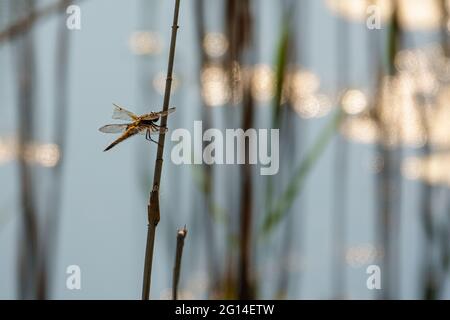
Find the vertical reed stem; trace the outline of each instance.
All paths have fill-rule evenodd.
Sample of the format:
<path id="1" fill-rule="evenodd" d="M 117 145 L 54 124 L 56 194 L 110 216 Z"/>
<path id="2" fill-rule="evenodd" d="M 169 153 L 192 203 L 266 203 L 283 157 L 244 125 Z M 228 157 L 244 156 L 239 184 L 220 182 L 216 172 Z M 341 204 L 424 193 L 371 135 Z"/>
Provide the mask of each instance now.
<path id="1" fill-rule="evenodd" d="M 25 156 L 27 148 L 34 140 L 34 127 L 35 107 L 34 103 L 35 81 L 35 51 L 33 34 L 27 31 L 22 39 L 20 39 L 14 48 L 14 56 L 16 57 L 18 81 L 18 116 L 17 118 L 19 150 L 18 168 L 19 180 L 19 191 L 21 207 L 21 218 L 22 228 L 19 240 L 19 250 L 18 291 L 20 299 L 36 299 L 36 275 L 39 243 L 37 214 L 35 196 L 36 191 L 33 176 L 33 168 L 27 160 Z M 34 3 L 30 1 L 26 1 L 25 6 L 29 13 L 34 11 Z M 23 8 L 19 3 L 14 3 L 13 7 L 14 13 Z"/>
<path id="2" fill-rule="evenodd" d="M 40 300 L 45 300 L 49 298 L 52 276 L 52 269 L 54 265 L 58 239 L 58 232 L 63 191 L 64 176 L 63 169 L 67 137 L 68 103 L 69 57 L 70 51 L 70 33 L 65 25 L 66 19 L 66 15 L 61 15 L 59 20 L 56 43 L 55 76 L 55 98 L 54 113 L 55 117 L 54 130 L 54 142 L 60 147 L 61 158 L 51 173 L 51 183 L 48 193 L 48 206 L 46 213 L 45 221 L 43 226 L 42 245 L 40 256 L 37 293 Z M 72 4 L 74 0 L 63 0 L 63 6 L 67 8 Z"/>
<path id="3" fill-rule="evenodd" d="M 177 300 L 177 292 L 180 275 L 181 265 L 184 243 L 187 234 L 187 230 L 185 226 L 183 229 L 179 229 L 177 233 L 177 244 L 176 249 L 175 262 L 173 272 L 173 281 L 172 294 L 173 300 Z"/>
<path id="4" fill-rule="evenodd" d="M 333 229 L 331 238 L 334 256 L 333 257 L 333 266 L 332 293 L 334 299 L 344 299 L 347 293 L 347 279 L 345 257 L 348 214 L 347 215 L 348 207 L 348 166 L 350 147 L 348 141 L 338 132 L 336 139 L 335 160 L 333 161 L 334 177 L 334 200 L 333 198 L 334 206 L 332 221 L 332 227 Z M 336 28 L 338 41 L 337 56 L 337 69 L 338 73 L 337 82 L 337 93 L 341 90 L 341 84 L 345 88 L 350 84 L 350 77 L 348 67 L 351 64 L 349 60 L 349 49 L 351 45 L 348 22 L 338 19 Z M 339 103 L 338 108 L 342 108 L 341 97 L 339 97 Z"/>
<path id="5" fill-rule="evenodd" d="M 142 300 L 148 300 L 150 296 L 151 278 L 154 244 L 156 229 L 160 219 L 159 198 L 159 191 L 163 161 L 163 157 L 165 138 L 165 133 L 163 129 L 159 135 L 157 154 L 155 163 L 155 167 L 152 190 L 149 196 L 148 213 L 148 228 L 143 281 Z M 174 13 L 170 49 L 165 91 L 163 107 L 163 111 L 167 111 L 169 107 L 172 83 L 173 68 L 174 62 L 176 44 L 176 40 L 178 28 L 178 18 L 179 14 L 180 0 L 176 0 Z M 161 117 L 161 127 L 167 127 L 167 117 Z"/>

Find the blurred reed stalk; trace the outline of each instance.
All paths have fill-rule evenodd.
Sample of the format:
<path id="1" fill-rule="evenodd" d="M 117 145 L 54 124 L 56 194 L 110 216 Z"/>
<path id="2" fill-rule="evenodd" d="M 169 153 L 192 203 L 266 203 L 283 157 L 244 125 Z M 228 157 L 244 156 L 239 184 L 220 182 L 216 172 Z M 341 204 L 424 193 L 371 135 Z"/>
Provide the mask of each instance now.
<path id="1" fill-rule="evenodd" d="M 179 280 L 180 276 L 181 268 L 181 263 L 185 239 L 187 235 L 187 230 L 185 226 L 183 229 L 179 229 L 177 233 L 177 239 L 176 250 L 174 266 L 173 273 L 173 281 L 172 294 L 173 300 L 177 300 L 178 296 L 177 296 Z"/>
<path id="2" fill-rule="evenodd" d="M 347 140 L 338 130 L 336 135 L 335 148 L 335 161 L 332 162 L 334 174 L 334 191 L 333 195 L 334 209 L 332 213 L 332 229 L 331 246 L 333 254 L 332 291 L 334 299 L 345 299 L 347 289 L 346 282 L 347 281 L 345 256 L 346 252 L 347 214 L 348 207 L 347 203 L 348 191 L 348 178 L 349 144 Z M 350 44 L 349 25 L 347 21 L 339 17 L 336 18 L 337 60 L 337 87 L 338 100 L 337 103 L 338 112 L 344 113 L 341 106 L 343 92 L 341 90 L 348 87 L 349 83 L 349 68 L 351 67 L 350 58 Z"/>
<path id="3" fill-rule="evenodd" d="M 450 238 L 450 219 L 447 219 L 447 224 L 442 221 L 435 221 L 433 211 L 433 198 L 437 190 L 434 186 L 424 181 L 421 186 L 422 190 L 422 201 L 421 216 L 425 239 L 425 243 L 422 261 L 421 274 L 422 298 L 428 300 L 440 299 L 439 298 L 445 285 L 445 277 L 449 267 L 449 258 L 450 252 L 449 248 Z M 449 34 L 447 26 L 449 19 L 449 13 L 444 0 L 441 3 L 442 18 L 440 34 L 440 40 L 446 58 L 450 57 L 450 49 Z M 429 135 L 431 123 L 428 121 L 425 108 L 420 108 L 422 125 L 426 135 L 426 142 L 421 151 L 424 158 L 429 157 L 432 153 L 432 147 L 429 142 L 430 134 Z M 435 255 L 439 250 L 440 260 L 435 259 Z"/>
<path id="4" fill-rule="evenodd" d="M 439 289 L 439 294 L 442 294 L 445 287 L 445 280 L 449 273 L 450 267 L 450 209 L 449 205 L 450 203 L 447 199 L 447 204 L 445 208 L 447 212 L 446 217 L 446 222 L 448 223 L 442 225 L 440 229 L 440 234 L 439 239 L 441 242 L 441 262 L 442 266 L 441 281 L 439 281 L 440 286 Z M 449 11 L 450 7 L 447 6 L 447 2 L 445 0 L 441 0 L 443 14 L 441 30 L 441 40 L 443 44 L 445 57 L 448 59 L 450 58 L 450 31 L 448 27 L 450 20 L 450 13 Z M 446 191 L 448 199 L 448 190 Z"/>
<path id="5" fill-rule="evenodd" d="M 380 295 L 380 299 L 391 299 L 399 295 L 400 281 L 399 267 L 400 231 L 401 207 L 401 186 L 402 182 L 401 171 L 402 147 L 402 134 L 401 129 L 395 128 L 390 128 L 381 118 L 381 111 L 384 107 L 381 97 L 377 97 L 375 104 L 375 119 L 377 123 L 380 134 L 380 140 L 377 146 L 377 152 L 381 159 L 381 166 L 377 178 L 378 214 L 378 229 L 377 233 L 383 250 L 382 265 L 381 269 L 383 273 Z M 401 46 L 401 31 L 399 23 L 398 10 L 397 6 L 395 6 L 392 20 L 389 29 L 387 51 L 387 71 L 379 70 L 378 96 L 381 96 L 383 80 L 386 75 L 393 76 L 396 74 L 395 63 L 395 57 Z M 393 129 L 396 133 L 401 145 L 394 152 L 389 145 L 389 136 Z"/>
<path id="6" fill-rule="evenodd" d="M 32 299 L 36 298 L 36 285 L 38 252 L 39 244 L 38 233 L 37 212 L 35 198 L 35 190 L 32 167 L 26 158 L 26 147 L 34 141 L 34 123 L 35 116 L 34 109 L 35 58 L 35 52 L 32 32 L 24 32 L 17 41 L 14 48 L 14 57 L 16 57 L 16 62 L 18 86 L 18 124 L 18 140 L 19 156 L 18 160 L 19 172 L 19 192 L 20 196 L 22 228 L 18 241 L 19 245 L 18 280 L 18 293 L 20 299 Z M 15 1 L 12 7 L 13 12 L 13 16 L 23 8 L 21 4 L 23 4 L 27 12 L 33 12 L 34 8 L 34 1 L 29 0 L 24 2 Z"/>
<path id="7" fill-rule="evenodd" d="M 38 287 L 38 299 L 47 299 L 49 295 L 49 289 L 51 286 L 51 281 L 52 267 L 54 263 L 58 240 L 58 230 L 62 199 L 63 181 L 63 162 L 66 148 L 68 116 L 68 89 L 69 55 L 70 33 L 66 27 L 66 16 L 62 15 L 57 26 L 58 30 L 57 35 L 56 48 L 55 71 L 54 135 L 53 140 L 59 148 L 60 152 L 60 159 L 51 172 L 51 182 L 47 197 L 48 208 L 44 226 L 39 268 Z M 65 0 L 62 6 L 67 7 L 73 3 L 73 0 Z"/>
<path id="8" fill-rule="evenodd" d="M 433 215 L 433 205 L 432 200 L 435 189 L 434 187 L 426 182 L 421 182 L 421 216 L 425 239 L 424 238 L 425 244 L 423 254 L 421 270 L 422 274 L 421 284 L 422 288 L 422 298 L 428 300 L 432 300 L 437 298 L 440 285 L 435 267 L 434 250 L 435 237 Z M 422 110 L 421 115 L 422 125 L 427 137 L 427 141 L 422 149 L 423 158 L 431 155 L 431 147 L 428 140 L 429 136 L 429 125 L 426 116 L 425 110 Z"/>
<path id="9" fill-rule="evenodd" d="M 367 49 L 367 61 L 372 67 L 372 71 L 375 75 L 375 81 L 373 90 L 374 92 L 373 100 L 371 102 L 371 108 L 368 115 L 373 118 L 379 128 L 381 120 L 379 118 L 378 111 L 380 108 L 380 102 L 381 100 L 380 95 L 382 87 L 383 73 L 383 56 L 381 48 L 382 46 L 381 35 L 380 31 L 372 30 L 367 29 L 366 41 Z M 375 218 L 374 232 L 377 249 L 382 249 L 382 239 L 380 235 L 382 228 L 381 217 L 380 219 L 381 207 L 376 201 L 381 199 L 380 186 L 381 177 L 378 171 L 375 178 Z M 381 158 L 380 154 L 381 146 L 379 141 L 375 146 L 374 153 L 375 153 L 374 158 Z M 376 293 L 375 298 L 382 298 L 382 293 Z M 383 263 L 383 259 L 381 256 L 380 263 Z"/>
<path id="10" fill-rule="evenodd" d="M 442 17 L 440 32 L 441 42 L 446 57 L 450 57 L 450 38 L 449 36 L 450 34 L 448 26 L 450 15 L 450 13 L 447 6 L 447 0 L 442 0 L 440 1 L 441 5 L 441 11 L 443 12 Z"/>
<path id="11" fill-rule="evenodd" d="M 401 289 L 401 230 L 401 220 L 402 206 L 403 186 L 402 165 L 404 150 L 403 143 L 400 143 L 398 147 L 394 150 L 392 158 L 392 170 L 391 175 L 393 175 L 392 180 L 392 186 L 389 191 L 391 192 L 392 202 L 390 228 L 391 248 L 390 257 L 391 263 L 390 268 L 391 276 L 390 281 L 391 288 L 390 299 L 397 299 L 400 297 Z M 395 67 L 395 58 L 403 46 L 403 32 L 399 20 L 399 9 L 395 9 L 390 44 L 391 57 L 390 58 L 389 64 L 390 76 L 398 74 Z M 403 136 L 403 132 L 401 130 L 399 135 Z M 403 118 L 404 115 L 400 114 L 399 117 Z"/>
<path id="12" fill-rule="evenodd" d="M 204 227 L 205 233 L 205 241 L 207 260 L 209 264 L 208 268 L 213 281 L 209 282 L 211 287 L 216 287 L 217 283 L 213 283 L 219 281 L 219 271 L 216 262 L 216 249 L 214 233 L 214 227 L 212 222 L 212 218 L 214 213 L 214 176 L 213 167 L 203 162 L 202 169 L 204 178 L 203 181 L 202 189 L 205 201 L 204 219 L 202 219 L 205 225 Z M 195 17 L 198 47 L 200 54 L 200 70 L 199 79 L 201 79 L 201 73 L 211 62 L 211 60 L 205 51 L 203 44 L 206 35 L 205 16 L 204 8 L 205 4 L 204 0 L 197 0 L 194 2 L 195 10 Z M 205 101 L 200 91 L 200 95 L 202 98 L 202 104 L 201 109 L 203 129 L 205 131 L 212 127 L 212 119 L 211 108 L 206 105 Z M 203 141 L 203 147 L 207 146 L 207 142 Z"/>
<path id="13" fill-rule="evenodd" d="M 232 99 L 234 102 L 237 85 L 241 86 L 243 90 L 242 102 L 243 110 L 241 128 L 245 131 L 253 126 L 254 104 L 253 98 L 251 92 L 251 86 L 252 74 L 245 74 L 239 79 L 241 83 L 236 83 L 235 72 L 235 64 L 238 63 L 240 67 L 252 65 L 254 57 L 252 52 L 253 30 L 253 21 L 250 0 L 227 0 L 226 5 L 226 31 L 230 45 L 227 57 L 227 65 L 232 93 Z M 245 164 L 241 166 L 241 188 L 239 241 L 240 251 L 239 249 L 238 272 L 237 295 L 239 299 L 253 299 L 255 294 L 254 281 L 251 275 L 252 267 L 252 229 L 253 193 L 251 167 L 248 160 L 249 152 L 249 143 L 246 139 L 244 150 L 246 157 Z"/>
<path id="14" fill-rule="evenodd" d="M 67 6 L 67 0 L 59 0 L 45 6 L 40 9 L 34 10 L 29 11 L 27 15 L 5 29 L 0 31 L 0 43 L 4 41 L 12 40 L 17 37 L 25 33 L 31 29 L 34 25 L 38 21 L 51 15 L 66 10 Z M 17 3 L 20 1 L 11 1 Z M 31 1 L 34 3 L 35 1 Z"/>
<path id="15" fill-rule="evenodd" d="M 291 37 L 291 25 L 293 11 L 288 11 L 282 25 L 279 43 L 277 48 L 276 57 L 276 79 L 275 96 L 273 100 L 271 119 L 272 120 L 271 127 L 279 129 L 282 124 L 282 105 L 283 91 L 285 88 L 285 80 L 288 67 L 287 63 L 288 57 L 289 45 Z M 268 175 L 267 179 L 266 190 L 266 207 L 271 208 L 273 204 L 274 184 L 274 177 Z"/>
<path id="16" fill-rule="evenodd" d="M 240 284 L 239 291 L 239 299 L 244 300 L 255 298 L 254 278 L 251 276 L 252 270 L 252 259 L 253 247 L 251 241 L 253 232 L 252 231 L 253 189 L 251 167 L 248 160 L 250 148 L 249 145 L 249 141 L 246 141 L 245 146 L 246 163 L 242 166 L 241 175 L 241 181 L 242 185 L 241 194 L 240 236 L 240 250 L 239 273 Z M 253 119 L 254 100 L 251 94 L 250 83 L 248 82 L 244 88 L 244 95 L 243 99 L 244 113 L 242 123 L 242 128 L 245 132 L 252 127 Z"/>
<path id="17" fill-rule="evenodd" d="M 165 139 L 165 134 L 164 130 L 161 130 L 159 136 L 157 154 L 155 162 L 153 182 L 153 186 L 149 196 L 148 211 L 148 224 L 144 271 L 143 278 L 142 300 L 147 300 L 150 298 L 151 278 L 153 256 L 156 228 L 160 220 L 159 193 L 162 170 Z M 177 33 L 179 27 L 178 24 L 180 4 L 180 0 L 175 0 L 175 5 L 172 29 L 170 48 L 167 74 L 163 106 L 163 111 L 167 111 L 169 108 L 173 76 L 173 72 L 175 53 Z M 161 128 L 167 128 L 167 117 L 161 117 Z"/>
<path id="18" fill-rule="evenodd" d="M 299 1 L 282 1 L 283 9 L 282 24 L 277 62 L 281 62 L 276 66 L 278 75 L 283 75 L 276 85 L 277 98 L 275 108 L 283 108 L 283 117 L 281 122 L 284 130 L 281 130 L 281 141 L 292 141 L 287 145 L 283 144 L 280 158 L 285 160 L 280 167 L 285 169 L 282 173 L 282 180 L 289 178 L 291 173 L 294 169 L 294 163 L 299 139 L 296 133 L 297 125 L 299 118 L 295 113 L 290 99 L 286 99 L 284 106 L 281 104 L 280 95 L 283 91 L 290 94 L 291 84 L 287 79 L 286 74 L 295 64 L 297 59 L 296 42 L 297 34 L 293 31 L 294 23 L 297 19 L 298 7 Z M 286 299 L 289 287 L 289 280 L 291 275 L 287 267 L 293 245 L 294 233 L 295 228 L 293 215 L 288 215 L 286 223 L 283 231 L 283 236 L 280 242 L 279 259 L 281 266 L 277 281 L 275 295 L 276 299 Z M 302 9 L 306 9 L 303 4 Z"/>
<path id="19" fill-rule="evenodd" d="M 281 129 L 281 140 L 289 140 L 289 129 L 293 127 L 288 125 L 295 117 L 287 116 L 291 109 L 285 106 L 283 109 L 283 92 L 289 92 L 289 83 L 286 83 L 286 77 L 289 67 L 289 59 L 293 58 L 292 47 L 291 41 L 296 38 L 292 36 L 292 25 L 295 9 L 295 2 L 290 2 L 292 5 L 286 8 L 286 1 L 282 1 L 284 9 L 279 40 L 276 50 L 275 73 L 275 93 L 271 109 L 271 128 Z M 276 179 L 272 176 L 268 176 L 265 188 L 265 206 L 268 211 L 267 217 L 273 206 L 274 189 L 279 190 L 283 177 Z M 282 299 L 287 289 L 289 275 L 284 268 L 284 262 L 280 268 L 275 298 Z M 286 259 L 286 254 L 289 250 L 292 236 L 292 224 L 287 223 L 281 246 L 279 261 Z M 283 162 L 280 168 L 287 168 L 290 172 L 295 148 L 291 145 L 285 149 L 283 143 L 281 146 L 281 154 L 288 153 L 287 157 L 281 157 L 282 161 L 287 158 L 289 162 L 289 166 L 285 166 Z M 265 227 L 259 232 L 264 236 L 268 233 Z M 292 208 L 287 208 L 284 214 L 287 215 Z M 285 102 L 289 105 L 289 99 Z"/>

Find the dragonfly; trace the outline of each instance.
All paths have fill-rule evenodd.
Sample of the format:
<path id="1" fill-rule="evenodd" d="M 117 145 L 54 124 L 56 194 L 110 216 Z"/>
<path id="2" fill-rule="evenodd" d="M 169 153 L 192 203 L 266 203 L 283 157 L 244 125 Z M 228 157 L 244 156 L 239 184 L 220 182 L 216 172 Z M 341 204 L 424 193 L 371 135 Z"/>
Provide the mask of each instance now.
<path id="1" fill-rule="evenodd" d="M 166 111 L 156 112 L 152 112 L 145 114 L 139 116 L 114 103 L 114 107 L 112 119 L 130 121 L 132 122 L 121 124 L 109 124 L 99 128 L 99 132 L 105 133 L 120 134 L 122 135 L 109 145 L 104 151 L 105 152 L 111 149 L 120 143 L 133 136 L 144 133 L 147 140 L 159 144 L 150 137 L 154 134 L 167 133 L 167 128 L 160 127 L 157 123 L 161 117 L 165 117 L 174 112 L 176 108 L 170 108 Z"/>

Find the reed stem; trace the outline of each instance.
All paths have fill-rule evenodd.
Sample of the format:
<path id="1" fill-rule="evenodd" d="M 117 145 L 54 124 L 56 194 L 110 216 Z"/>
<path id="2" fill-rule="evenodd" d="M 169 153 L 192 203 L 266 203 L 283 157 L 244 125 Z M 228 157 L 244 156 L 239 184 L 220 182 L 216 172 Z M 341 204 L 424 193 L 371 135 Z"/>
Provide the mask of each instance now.
<path id="1" fill-rule="evenodd" d="M 153 256 L 156 227 L 160 220 L 159 197 L 159 192 L 162 169 L 165 138 L 165 134 L 164 130 L 161 130 L 159 136 L 157 154 L 155 164 L 153 183 L 153 186 L 149 196 L 148 213 L 148 228 L 144 270 L 142 296 L 142 300 L 148 300 L 150 296 L 151 278 Z M 180 0 L 176 0 L 174 14 L 170 47 L 168 67 L 165 90 L 163 107 L 163 111 L 167 111 L 169 107 L 172 84 L 172 79 L 176 44 L 176 40 L 178 28 L 178 23 Z M 167 117 L 161 117 L 161 127 L 167 127 Z"/>
<path id="2" fill-rule="evenodd" d="M 19 240 L 18 285 L 18 293 L 20 299 L 36 299 L 36 277 L 39 242 L 39 234 L 37 217 L 35 180 L 33 176 L 33 169 L 30 163 L 27 161 L 25 156 L 27 148 L 34 140 L 35 136 L 35 107 L 34 103 L 36 70 L 34 37 L 32 33 L 26 33 L 22 39 L 15 45 L 13 53 L 16 58 L 17 77 L 18 85 L 18 118 L 17 116 L 19 158 L 18 165 L 19 190 L 21 207 L 21 218 L 22 228 Z M 34 2 L 27 2 L 26 7 L 29 13 L 34 10 Z M 17 12 L 19 8 L 18 4 L 14 3 L 13 8 L 13 13 Z"/>
<path id="3" fill-rule="evenodd" d="M 60 24 L 58 27 L 56 43 L 55 76 L 55 95 L 54 116 L 55 120 L 54 125 L 54 142 L 60 147 L 61 158 L 51 173 L 51 184 L 47 193 L 48 201 L 45 220 L 43 225 L 42 246 L 39 256 L 40 260 L 38 268 L 39 268 L 37 291 L 39 301 L 49 299 L 52 279 L 52 270 L 54 266 L 58 239 L 59 222 L 61 214 L 61 209 L 64 179 L 64 165 L 67 137 L 68 109 L 68 92 L 70 41 L 70 32 L 65 26 L 66 17 L 62 14 L 59 18 Z M 74 0 L 64 0 L 64 6 L 67 7 L 72 4 Z"/>
<path id="4" fill-rule="evenodd" d="M 181 264 L 182 256 L 183 252 L 184 242 L 187 235 L 187 230 L 185 226 L 183 229 L 179 229 L 177 233 L 177 242 L 175 258 L 175 262 L 173 272 L 173 281 L 172 294 L 173 300 L 177 300 L 177 295 L 179 279 L 180 278 Z"/>

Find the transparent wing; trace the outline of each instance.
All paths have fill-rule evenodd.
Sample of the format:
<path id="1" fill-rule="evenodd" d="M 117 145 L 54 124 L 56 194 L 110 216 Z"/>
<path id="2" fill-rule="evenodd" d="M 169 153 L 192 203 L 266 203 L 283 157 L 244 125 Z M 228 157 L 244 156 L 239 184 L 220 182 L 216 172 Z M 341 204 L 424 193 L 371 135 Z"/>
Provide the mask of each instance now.
<path id="1" fill-rule="evenodd" d="M 114 104 L 114 109 L 112 118 L 114 119 L 123 120 L 136 120 L 138 117 L 133 113 L 121 107 L 116 104 Z"/>
<path id="2" fill-rule="evenodd" d="M 142 117 L 144 120 L 157 120 L 162 116 L 166 116 L 174 112 L 175 112 L 176 108 L 171 108 L 166 111 L 157 112 L 153 112 L 145 115 Z"/>
<path id="3" fill-rule="evenodd" d="M 166 111 L 159 112 L 159 115 L 162 116 L 166 116 L 176 111 L 176 108 L 174 107 L 172 108 L 170 108 Z"/>
<path id="4" fill-rule="evenodd" d="M 105 133 L 122 133 L 126 131 L 128 126 L 127 124 L 112 124 L 110 125 L 106 125 L 100 128 L 99 131 Z"/>

